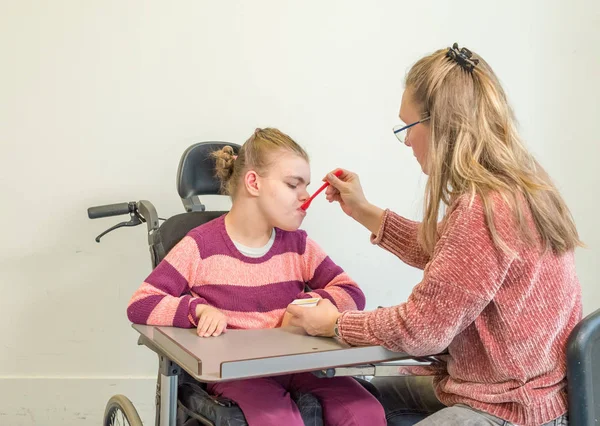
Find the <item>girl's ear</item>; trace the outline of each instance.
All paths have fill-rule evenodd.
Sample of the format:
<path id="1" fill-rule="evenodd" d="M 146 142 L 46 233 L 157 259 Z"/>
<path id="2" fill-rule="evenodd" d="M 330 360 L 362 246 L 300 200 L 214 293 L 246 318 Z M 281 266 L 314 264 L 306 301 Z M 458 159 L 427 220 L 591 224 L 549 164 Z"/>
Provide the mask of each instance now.
<path id="1" fill-rule="evenodd" d="M 244 185 L 247 191 L 253 196 L 258 196 L 260 192 L 259 187 L 259 175 L 253 170 L 249 170 L 244 177 Z"/>

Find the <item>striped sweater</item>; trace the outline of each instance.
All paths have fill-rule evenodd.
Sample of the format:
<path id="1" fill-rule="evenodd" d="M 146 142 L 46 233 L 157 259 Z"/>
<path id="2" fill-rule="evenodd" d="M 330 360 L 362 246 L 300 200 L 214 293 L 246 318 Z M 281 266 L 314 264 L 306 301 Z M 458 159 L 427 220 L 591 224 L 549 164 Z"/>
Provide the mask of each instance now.
<path id="1" fill-rule="evenodd" d="M 133 323 L 188 328 L 197 326 L 196 309 L 197 304 L 207 304 L 217 308 L 227 316 L 228 328 L 239 329 L 275 328 L 281 324 L 287 305 L 295 299 L 315 297 L 329 299 L 340 311 L 364 309 L 365 297 L 354 281 L 323 252 L 321 248 L 302 231 L 288 232 L 276 228 L 275 240 L 271 248 L 264 256 L 257 258 L 247 257 L 237 250 L 225 229 L 224 215 L 192 230 L 175 246 L 152 272 L 132 297 L 127 310 L 128 317 Z M 303 291 L 306 283 L 312 292 Z"/>

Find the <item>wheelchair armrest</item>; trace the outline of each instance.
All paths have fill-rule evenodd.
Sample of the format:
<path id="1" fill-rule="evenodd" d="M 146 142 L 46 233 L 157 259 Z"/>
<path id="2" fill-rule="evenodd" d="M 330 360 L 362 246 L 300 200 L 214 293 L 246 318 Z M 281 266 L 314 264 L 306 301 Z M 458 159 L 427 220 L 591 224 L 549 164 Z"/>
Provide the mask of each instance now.
<path id="1" fill-rule="evenodd" d="M 159 227 L 159 218 L 155 207 L 150 201 L 146 200 L 141 200 L 137 202 L 138 210 L 142 216 L 145 220 L 147 225 L 148 241 L 149 244 L 152 245 L 152 235 Z"/>

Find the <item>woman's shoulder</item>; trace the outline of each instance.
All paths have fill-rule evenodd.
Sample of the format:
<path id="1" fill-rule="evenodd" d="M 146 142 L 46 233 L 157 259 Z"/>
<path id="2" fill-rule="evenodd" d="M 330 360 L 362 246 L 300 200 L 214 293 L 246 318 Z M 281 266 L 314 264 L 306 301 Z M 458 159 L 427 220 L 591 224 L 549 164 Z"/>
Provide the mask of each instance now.
<path id="1" fill-rule="evenodd" d="M 522 219 L 523 223 L 535 233 L 535 224 L 528 203 L 523 196 L 516 194 L 509 194 L 498 191 L 492 191 L 484 196 L 480 194 L 463 194 L 457 197 L 445 216 L 445 220 L 454 226 L 461 227 L 475 236 L 479 235 L 493 240 L 491 228 L 499 241 L 506 245 L 508 250 L 517 252 L 521 248 L 528 244 L 523 234 L 518 217 Z"/>
<path id="2" fill-rule="evenodd" d="M 512 200 L 508 195 L 497 191 L 493 191 L 483 196 L 477 193 L 465 193 L 457 196 L 449 208 L 446 217 L 452 215 L 459 215 L 476 221 L 485 219 L 486 212 L 491 213 L 499 219 L 510 220 L 515 210 L 522 207 L 525 200 L 517 196 L 516 200 Z M 520 205 L 515 205 L 517 203 Z"/>

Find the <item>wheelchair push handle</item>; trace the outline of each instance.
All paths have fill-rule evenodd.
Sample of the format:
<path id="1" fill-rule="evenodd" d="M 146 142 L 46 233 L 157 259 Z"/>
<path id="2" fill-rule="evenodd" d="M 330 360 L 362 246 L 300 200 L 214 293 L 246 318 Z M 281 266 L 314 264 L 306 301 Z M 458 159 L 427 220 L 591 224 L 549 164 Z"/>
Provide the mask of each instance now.
<path id="1" fill-rule="evenodd" d="M 101 238 L 105 235 L 114 230 L 123 227 L 130 227 L 139 225 L 145 221 L 144 217 L 138 211 L 138 202 L 130 202 L 128 203 L 121 203 L 92 207 L 88 208 L 88 216 L 90 219 L 94 219 L 114 216 L 128 214 L 130 215 L 130 220 L 116 224 L 100 234 L 94 240 L 99 243 Z"/>
<path id="2" fill-rule="evenodd" d="M 130 202 L 128 203 L 120 203 L 98 206 L 88 208 L 88 218 L 93 219 L 122 215 L 132 213 L 136 210 L 136 202 Z"/>
<path id="3" fill-rule="evenodd" d="M 100 238 L 116 229 L 123 227 L 133 227 L 141 224 L 146 223 L 148 227 L 148 235 L 149 243 L 152 244 L 152 235 L 159 227 L 159 220 L 165 220 L 158 217 L 156 210 L 152 203 L 146 200 L 141 200 L 136 202 L 119 203 L 92 207 L 88 208 L 88 218 L 95 219 L 121 215 L 129 214 L 129 220 L 121 222 L 111 227 L 99 235 L 95 238 L 96 242 L 100 242 Z"/>

